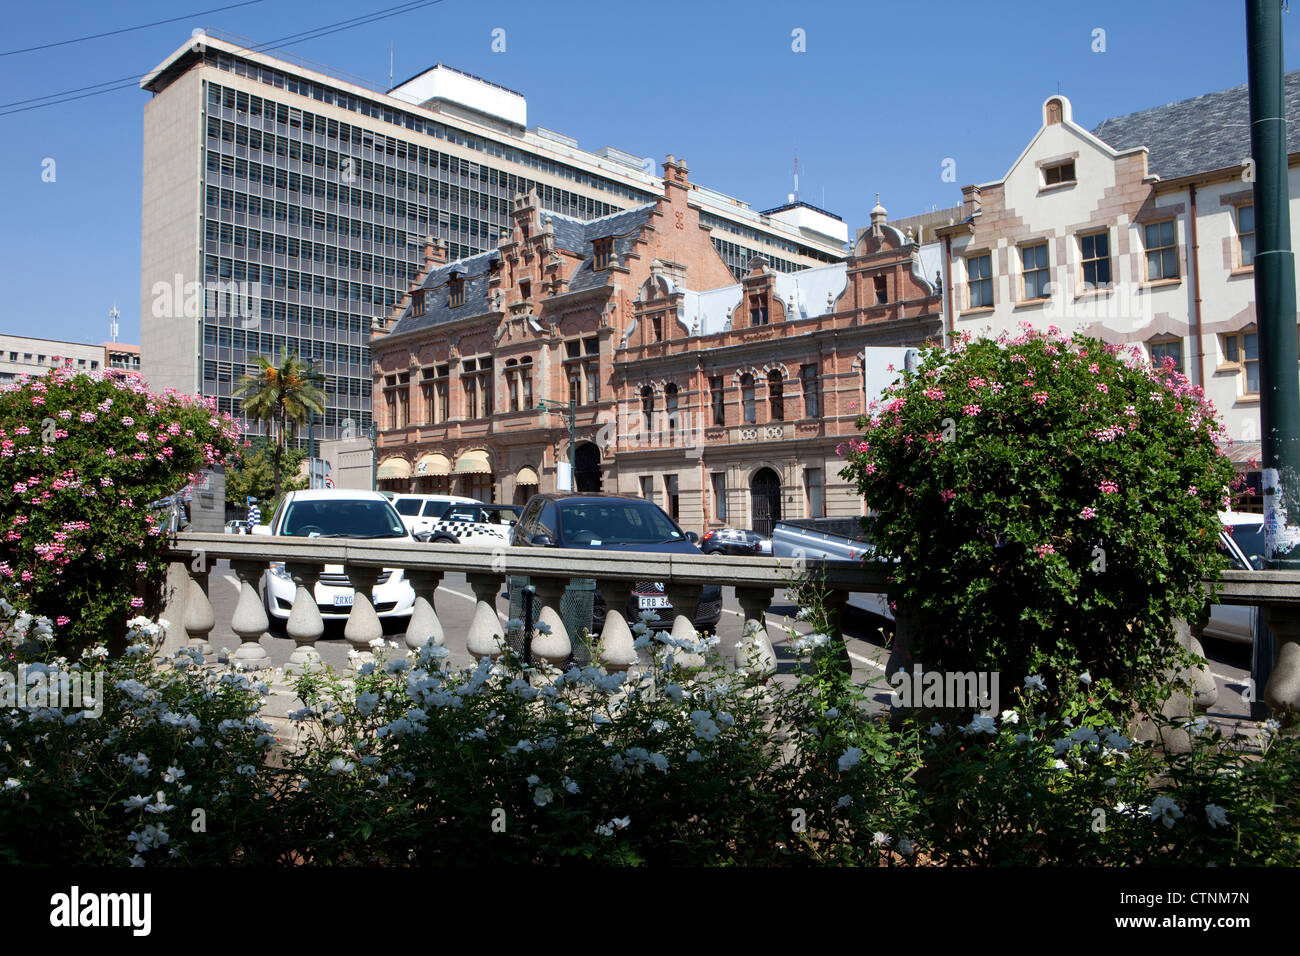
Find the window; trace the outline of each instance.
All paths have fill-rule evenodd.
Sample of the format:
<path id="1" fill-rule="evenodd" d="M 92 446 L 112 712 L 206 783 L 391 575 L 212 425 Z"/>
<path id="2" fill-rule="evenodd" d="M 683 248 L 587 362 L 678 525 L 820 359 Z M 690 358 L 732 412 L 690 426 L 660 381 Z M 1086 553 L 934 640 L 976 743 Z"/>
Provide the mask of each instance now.
<path id="1" fill-rule="evenodd" d="M 451 308 L 462 307 L 465 303 L 465 297 L 464 280 L 457 278 L 452 278 L 449 283 L 449 300 Z"/>
<path id="2" fill-rule="evenodd" d="M 570 400 L 576 405 L 599 401 L 599 337 L 592 336 L 584 339 L 573 338 L 565 341 L 565 351 L 564 368 L 569 387 Z"/>
<path id="3" fill-rule="evenodd" d="M 1024 299 L 1048 298 L 1049 293 L 1050 275 L 1048 267 L 1048 245 L 1046 242 L 1021 248 L 1023 276 Z"/>
<path id="4" fill-rule="evenodd" d="M 755 295 L 750 297 L 750 304 L 751 326 L 754 327 L 768 324 L 769 320 L 768 303 L 765 295 Z"/>
<path id="5" fill-rule="evenodd" d="M 644 386 L 641 391 L 641 397 L 644 429 L 648 437 L 653 431 L 654 403 L 653 389 L 649 386 Z"/>
<path id="6" fill-rule="evenodd" d="M 670 383 L 665 386 L 665 405 L 668 429 L 670 437 L 676 434 L 678 422 L 679 395 L 677 385 Z"/>
<path id="7" fill-rule="evenodd" d="M 679 505 L 679 489 L 678 476 L 675 474 L 669 474 L 664 476 L 664 482 L 669 515 L 675 521 L 679 520 L 680 516 Z"/>
<path id="8" fill-rule="evenodd" d="M 807 498 L 808 518 L 825 517 L 824 472 L 819 468 L 806 468 L 804 473 Z"/>
<path id="9" fill-rule="evenodd" d="M 888 302 L 886 277 L 882 275 L 878 275 L 873 278 L 874 288 L 876 303 L 882 305 Z"/>
<path id="10" fill-rule="evenodd" d="M 1236 206 L 1235 212 L 1238 240 L 1239 268 L 1253 267 L 1255 251 L 1255 230 L 1253 205 Z"/>
<path id="11" fill-rule="evenodd" d="M 1044 186 L 1051 186 L 1076 182 L 1075 164 L 1072 160 L 1067 162 L 1059 163 L 1043 167 Z"/>
<path id="12" fill-rule="evenodd" d="M 518 286 L 522 300 L 527 301 L 531 299 L 531 280 L 527 279 L 521 279 L 518 284 Z"/>
<path id="13" fill-rule="evenodd" d="M 602 271 L 608 269 L 611 262 L 613 243 L 612 237 L 611 238 L 599 239 L 593 241 L 593 253 L 594 255 L 593 266 L 594 271 Z"/>
<path id="14" fill-rule="evenodd" d="M 768 373 L 768 384 L 770 404 L 770 416 L 773 421 L 784 421 L 784 410 L 783 379 L 780 371 L 773 369 Z"/>
<path id="15" fill-rule="evenodd" d="M 819 369 L 815 363 L 801 366 L 800 372 L 804 401 L 804 411 L 805 417 L 816 418 L 820 416 L 820 392 Z"/>
<path id="16" fill-rule="evenodd" d="M 1148 281 L 1155 281 L 1165 279 L 1174 279 L 1179 277 L 1174 219 L 1144 225 L 1144 234 Z"/>
<path id="17" fill-rule="evenodd" d="M 727 521 L 727 503 L 726 480 L 725 472 L 713 472 L 710 477 L 713 495 L 713 516 L 715 521 L 722 522 Z"/>
<path id="18" fill-rule="evenodd" d="M 449 393 L 450 366 L 445 364 L 437 366 L 436 375 L 434 382 L 434 394 L 436 405 L 436 422 L 447 422 L 450 418 Z"/>
<path id="19" fill-rule="evenodd" d="M 969 309 L 993 307 L 993 292 L 991 266 L 991 254 L 971 256 L 966 259 L 968 279 Z"/>
<path id="20" fill-rule="evenodd" d="M 1108 232 L 1080 236 L 1081 257 L 1085 289 L 1095 289 L 1109 287 L 1111 283 L 1111 267 Z"/>
<path id="21" fill-rule="evenodd" d="M 725 425 L 725 398 L 723 378 L 719 377 L 709 377 L 712 414 L 712 421 L 715 426 Z"/>
<path id="22" fill-rule="evenodd" d="M 639 480 L 641 497 L 648 500 L 653 500 L 653 482 L 651 476 L 640 476 Z"/>
<path id="23" fill-rule="evenodd" d="M 755 386 L 753 376 L 747 372 L 741 379 L 743 418 L 746 424 L 756 424 Z"/>
<path id="24" fill-rule="evenodd" d="M 462 365 L 461 378 L 465 401 L 464 418 L 468 420 L 489 417 L 493 414 L 493 390 L 492 386 L 493 360 L 490 356 L 465 359 Z"/>
<path id="25" fill-rule="evenodd" d="M 531 357 L 525 357 L 520 360 L 519 372 L 522 395 L 522 404 L 525 409 L 533 409 L 532 370 Z"/>
<path id="26" fill-rule="evenodd" d="M 1242 395 L 1259 394 L 1259 369 L 1258 336 L 1256 332 L 1241 332 L 1224 335 L 1224 352 L 1226 364 L 1237 365 L 1244 380 L 1242 384 Z"/>
<path id="27" fill-rule="evenodd" d="M 411 307 L 411 315 L 414 317 L 420 317 L 425 315 L 425 299 L 423 290 L 416 290 L 412 292 Z"/>
<path id="28" fill-rule="evenodd" d="M 517 360 L 511 359 L 506 362 L 505 376 L 508 398 L 509 410 L 513 412 L 519 411 L 519 393 L 518 364 Z"/>
<path id="29" fill-rule="evenodd" d="M 1162 368 L 1166 358 L 1172 358 L 1175 370 L 1183 373 L 1182 343 L 1181 339 L 1168 339 L 1151 342 L 1149 347 L 1152 365 L 1157 369 Z"/>

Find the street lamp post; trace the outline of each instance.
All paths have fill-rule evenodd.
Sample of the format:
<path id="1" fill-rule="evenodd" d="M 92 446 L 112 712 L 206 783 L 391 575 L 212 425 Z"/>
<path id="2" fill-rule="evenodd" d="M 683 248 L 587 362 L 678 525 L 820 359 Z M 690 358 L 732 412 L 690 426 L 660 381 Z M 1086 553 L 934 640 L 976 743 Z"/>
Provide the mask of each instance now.
<path id="1" fill-rule="evenodd" d="M 536 407 L 537 411 L 560 411 L 567 412 L 567 420 L 569 436 L 569 445 L 568 454 L 570 469 L 570 478 L 571 490 L 576 491 L 575 462 L 576 436 L 576 401 L 571 399 L 568 404 L 548 399 L 540 399 Z"/>

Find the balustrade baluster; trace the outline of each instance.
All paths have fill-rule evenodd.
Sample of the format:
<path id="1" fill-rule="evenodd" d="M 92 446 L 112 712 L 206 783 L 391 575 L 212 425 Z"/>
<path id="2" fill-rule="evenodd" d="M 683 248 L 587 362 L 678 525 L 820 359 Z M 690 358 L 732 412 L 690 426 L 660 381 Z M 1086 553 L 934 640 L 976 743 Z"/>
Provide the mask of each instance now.
<path id="1" fill-rule="evenodd" d="M 737 586 L 735 592 L 744 616 L 742 639 L 736 646 L 736 668 L 761 679 L 769 678 L 776 673 L 777 663 L 772 643 L 767 628 L 766 613 L 773 599 L 774 588 Z"/>
<path id="2" fill-rule="evenodd" d="M 322 667 L 321 658 L 315 646 L 316 642 L 324 633 L 324 624 L 315 595 L 315 587 L 323 569 L 323 565 L 293 562 L 286 562 L 285 568 L 296 584 L 295 596 L 285 630 L 288 636 L 294 640 L 296 645 L 285 668 L 286 672 L 305 673 Z"/>
<path id="3" fill-rule="evenodd" d="M 597 585 L 606 609 L 604 622 L 599 641 L 598 657 L 610 671 L 625 671 L 639 660 L 634 644 L 634 638 L 625 615 L 635 582 L 625 580 L 597 579 Z"/>
<path id="4" fill-rule="evenodd" d="M 445 644 L 445 635 L 435 607 L 435 593 L 444 573 L 439 570 L 409 570 L 404 573 L 415 591 L 415 600 L 410 620 L 405 635 L 405 641 L 408 649 L 417 650 L 431 641 L 436 647 Z M 496 584 L 494 580 L 493 587 L 495 592 Z"/>
<path id="5" fill-rule="evenodd" d="M 257 561 L 233 560 L 230 565 L 240 582 L 240 596 L 231 621 L 231 628 L 242 642 L 232 655 L 232 663 L 242 668 L 250 669 L 270 666 L 269 654 L 260 643 L 260 639 L 267 629 L 269 621 L 257 587 L 266 566 L 265 562 Z"/>
<path id="6" fill-rule="evenodd" d="M 531 644 L 532 654 L 557 666 L 562 666 L 572 652 L 572 643 L 560 613 L 560 603 L 568 582 L 567 578 L 552 578 L 533 575 L 531 581 L 536 590 L 540 609 L 537 615 L 537 624 L 549 629 L 549 633 L 538 627 Z"/>
<path id="7" fill-rule="evenodd" d="M 469 573 L 466 578 L 476 597 L 476 603 L 467 638 L 467 651 L 479 660 L 488 657 L 495 659 L 504 652 L 505 644 L 504 631 L 496 609 L 496 596 L 501 586 L 501 576 L 497 574 Z"/>
<path id="8" fill-rule="evenodd" d="M 344 564 L 344 570 L 354 590 L 354 601 L 344 629 L 344 636 L 361 655 L 357 660 L 359 664 L 373 661 L 372 641 L 383 638 L 383 626 L 373 606 L 373 591 L 381 571 L 378 567 Z"/>
<path id="9" fill-rule="evenodd" d="M 665 592 L 673 609 L 673 623 L 670 634 L 679 641 L 694 641 L 698 639 L 698 633 L 694 623 L 695 615 L 702 593 L 702 586 L 693 584 L 681 584 L 665 582 Z M 674 661 L 678 666 L 692 668 L 704 666 L 706 662 L 703 655 L 674 648 L 673 653 Z"/>
<path id="10" fill-rule="evenodd" d="M 183 625 L 188 637 L 188 644 L 199 649 L 205 656 L 213 653 L 208 637 L 215 625 L 215 614 L 209 598 L 210 567 L 205 564 L 203 571 L 194 571 L 192 564 L 187 572 L 189 581 L 185 617 Z"/>

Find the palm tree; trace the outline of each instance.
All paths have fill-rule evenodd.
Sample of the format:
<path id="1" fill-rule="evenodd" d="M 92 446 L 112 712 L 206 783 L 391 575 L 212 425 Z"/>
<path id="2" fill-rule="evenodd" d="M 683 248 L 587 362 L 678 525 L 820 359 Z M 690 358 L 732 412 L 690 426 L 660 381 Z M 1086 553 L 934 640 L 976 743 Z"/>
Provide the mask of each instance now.
<path id="1" fill-rule="evenodd" d="M 244 412 L 251 418 L 266 424 L 274 448 L 273 469 L 275 499 L 279 499 L 281 492 L 281 459 L 287 438 L 296 426 L 301 426 L 306 420 L 309 412 L 323 414 L 324 393 L 319 386 L 325 378 L 321 373 L 303 364 L 296 355 L 290 355 L 282 348 L 278 367 L 265 356 L 256 356 L 257 370 L 241 377 L 234 391 L 234 397 L 242 399 Z"/>

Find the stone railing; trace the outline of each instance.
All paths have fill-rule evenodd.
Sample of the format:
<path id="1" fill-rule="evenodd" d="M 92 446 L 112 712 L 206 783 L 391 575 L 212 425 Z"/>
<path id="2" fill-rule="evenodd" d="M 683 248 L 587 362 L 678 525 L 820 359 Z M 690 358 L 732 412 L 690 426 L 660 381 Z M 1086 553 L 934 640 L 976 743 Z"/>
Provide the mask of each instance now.
<path id="1" fill-rule="evenodd" d="M 286 538 L 183 532 L 172 536 L 164 616 L 173 623 L 168 648 L 195 643 L 210 652 L 206 639 L 216 624 L 210 597 L 209 573 L 215 560 L 229 560 L 241 591 L 229 626 L 242 643 L 232 656 L 238 665 L 262 667 L 270 663 L 261 639 L 270 624 L 257 586 L 269 563 L 282 561 L 297 587 L 285 632 L 298 644 L 290 659 L 290 669 L 309 669 L 320 661 L 314 644 L 324 634 L 324 622 L 312 593 L 325 565 L 342 565 L 356 594 L 343 630 L 346 640 L 364 656 L 384 631 L 369 597 L 382 568 L 402 568 L 415 593 L 415 604 L 404 639 L 409 649 L 445 641 L 434 595 L 445 573 L 465 573 L 476 602 L 466 637 L 468 652 L 479 658 L 501 654 L 506 638 L 495 604 L 508 576 L 528 576 L 537 594 L 537 621 L 550 627 L 531 642 L 533 655 L 557 663 L 569 658 L 573 645 L 560 612 L 560 600 L 570 579 L 594 579 L 607 608 L 596 650 L 601 664 L 623 670 L 637 661 L 631 628 L 624 614 L 636 581 L 662 581 L 674 612 L 673 635 L 694 637 L 694 615 L 705 584 L 733 587 L 744 618 L 744 665 L 772 674 L 776 664 L 765 615 L 777 591 L 786 587 L 793 573 L 792 562 L 760 558 L 461 545 L 441 547 L 403 541 Z M 1300 572 L 1226 571 L 1221 577 L 1219 603 L 1261 606 L 1278 645 L 1262 698 L 1273 706 L 1300 710 Z M 806 561 L 806 569 L 825 582 L 835 628 L 850 591 L 886 591 L 883 575 L 851 561 Z"/>
<path id="2" fill-rule="evenodd" d="M 527 576 L 536 592 L 538 633 L 530 646 L 534 656 L 557 663 L 569 658 L 573 645 L 560 611 L 560 599 L 571 579 L 594 579 L 607 609 L 596 649 L 599 659 L 607 668 L 624 669 L 637 661 L 632 629 L 624 614 L 636 581 L 661 581 L 673 610 L 673 635 L 694 638 L 694 615 L 706 583 L 734 587 L 744 618 L 746 665 L 773 672 L 776 665 L 765 617 L 777 591 L 786 587 L 792 574 L 791 562 L 774 559 L 464 545 L 442 547 L 403 541 L 287 538 L 186 532 L 173 535 L 163 617 L 184 627 L 171 629 L 169 649 L 192 643 L 210 650 L 206 639 L 216 624 L 210 596 L 209 574 L 215 561 L 229 560 L 241 590 L 229 627 L 242 642 L 231 656 L 238 665 L 256 667 L 269 663 L 261 638 L 270 624 L 257 586 L 270 562 L 282 562 L 297 588 L 285 631 L 298 644 L 290 659 L 290 669 L 308 669 L 320 661 L 314 645 L 324 632 L 324 621 L 314 597 L 314 587 L 326 565 L 341 565 L 356 593 L 344 626 L 344 637 L 363 657 L 383 631 L 370 596 L 382 568 L 402 568 L 415 593 L 415 604 L 404 638 L 409 649 L 445 641 L 437 610 L 434 593 L 447 572 L 465 573 L 476 602 L 466 637 L 468 652 L 479 658 L 501 654 L 506 638 L 495 604 L 507 577 Z M 832 612 L 842 608 L 852 590 L 883 590 L 883 578 L 851 562 L 807 562 L 827 584 Z"/>

